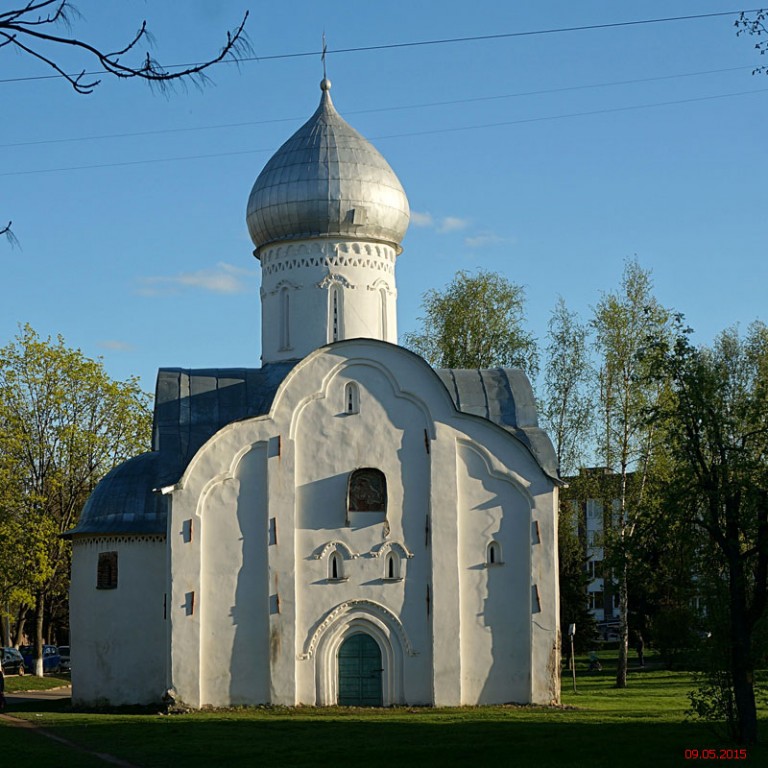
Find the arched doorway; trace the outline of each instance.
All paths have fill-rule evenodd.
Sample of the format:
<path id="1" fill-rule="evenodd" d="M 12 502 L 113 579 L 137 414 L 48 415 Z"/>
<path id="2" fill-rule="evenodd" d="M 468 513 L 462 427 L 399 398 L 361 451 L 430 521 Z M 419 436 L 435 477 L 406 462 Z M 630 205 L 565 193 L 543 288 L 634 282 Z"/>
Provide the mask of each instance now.
<path id="1" fill-rule="evenodd" d="M 338 659 L 338 704 L 346 706 L 382 706 L 382 656 L 378 643 L 368 634 L 359 632 L 348 636 L 339 648 Z"/>

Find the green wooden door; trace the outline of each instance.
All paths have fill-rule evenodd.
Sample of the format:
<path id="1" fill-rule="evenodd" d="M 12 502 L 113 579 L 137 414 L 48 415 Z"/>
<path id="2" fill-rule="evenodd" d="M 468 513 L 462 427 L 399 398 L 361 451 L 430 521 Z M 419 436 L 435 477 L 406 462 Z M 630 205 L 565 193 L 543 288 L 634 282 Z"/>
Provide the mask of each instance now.
<path id="1" fill-rule="evenodd" d="M 338 698 L 339 705 L 352 706 L 382 706 L 382 661 L 379 646 L 371 636 L 364 633 L 350 635 L 343 643 L 339 651 L 338 662 L 339 675 Z"/>

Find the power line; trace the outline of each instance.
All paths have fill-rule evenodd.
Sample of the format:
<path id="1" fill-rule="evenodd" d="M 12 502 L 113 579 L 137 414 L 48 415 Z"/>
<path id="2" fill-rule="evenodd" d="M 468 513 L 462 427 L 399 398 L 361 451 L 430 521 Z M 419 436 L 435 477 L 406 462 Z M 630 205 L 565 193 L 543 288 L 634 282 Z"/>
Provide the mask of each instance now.
<path id="1" fill-rule="evenodd" d="M 754 66 L 750 65 L 693 72 L 608 82 L 578 85 L 505 94 L 475 97 L 414 104 L 345 111 L 346 116 L 416 109 L 500 100 L 538 95 L 543 95 L 596 88 L 602 88 L 629 85 L 737 71 L 751 70 Z M 0 144 L 0 149 L 53 144 L 84 142 L 122 138 L 127 138 L 246 127 L 271 124 L 295 122 L 305 119 L 301 117 L 279 118 L 199 126 L 162 129 L 53 139 L 46 139 Z"/>
<path id="2" fill-rule="evenodd" d="M 548 121 L 640 110 L 645 109 L 744 96 L 768 92 L 768 88 L 753 90 L 636 105 L 547 116 L 543 116 L 475 125 L 436 129 L 398 134 L 372 136 L 371 140 L 382 140 L 430 135 L 463 131 L 476 130 Z M 142 165 L 246 155 L 273 152 L 273 148 L 269 148 L 151 159 L 43 169 L 24 171 L 0 172 L 0 177 L 28 175 Z"/>
<path id="3" fill-rule="evenodd" d="M 636 20 L 598 24 L 503 33 L 405 42 L 332 49 L 325 51 L 326 55 L 335 54 L 367 52 L 415 47 L 488 41 L 554 34 L 600 30 L 636 26 L 695 20 L 756 13 L 762 9 L 748 9 L 699 14 Z M 237 58 L 237 63 L 246 62 L 259 62 L 321 56 L 324 51 L 309 51 Z M 53 79 L 61 78 L 63 75 L 43 75 L 0 79 L 0 84 L 6 83 Z M 166 65 L 166 69 L 186 68 L 200 64 L 200 61 L 190 63 Z M 81 73 L 86 76 L 96 76 L 107 73 L 104 69 Z M 79 76 L 79 72 L 70 76 Z"/>

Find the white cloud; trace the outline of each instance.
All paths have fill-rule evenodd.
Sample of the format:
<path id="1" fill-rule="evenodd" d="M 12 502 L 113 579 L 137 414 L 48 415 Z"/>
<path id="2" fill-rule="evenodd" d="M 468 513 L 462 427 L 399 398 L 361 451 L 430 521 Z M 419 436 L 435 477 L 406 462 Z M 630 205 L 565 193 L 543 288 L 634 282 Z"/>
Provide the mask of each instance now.
<path id="1" fill-rule="evenodd" d="M 102 348 L 114 351 L 130 351 L 134 350 L 134 346 L 130 343 L 119 340 L 111 339 L 99 341 L 99 346 Z"/>
<path id="2" fill-rule="evenodd" d="M 480 232 L 477 235 L 466 237 L 464 241 L 465 245 L 471 248 L 479 248 L 504 242 L 509 242 L 509 239 L 498 235 L 492 232 Z"/>
<path id="3" fill-rule="evenodd" d="M 442 219 L 438 228 L 438 232 L 443 233 L 447 233 L 461 230 L 466 228 L 469 224 L 469 220 L 457 217 L 449 216 Z"/>
<path id="4" fill-rule="evenodd" d="M 423 212 L 411 211 L 411 222 L 414 226 L 421 227 L 431 227 L 435 224 L 432 215 L 427 212 Z"/>
<path id="5" fill-rule="evenodd" d="M 177 293 L 185 289 L 194 288 L 221 294 L 230 294 L 242 292 L 248 289 L 249 278 L 256 274 L 252 271 L 225 263 L 218 263 L 215 269 L 207 269 L 184 273 L 172 276 L 153 276 L 141 278 L 141 286 L 138 293 L 147 296 L 157 296 Z"/>

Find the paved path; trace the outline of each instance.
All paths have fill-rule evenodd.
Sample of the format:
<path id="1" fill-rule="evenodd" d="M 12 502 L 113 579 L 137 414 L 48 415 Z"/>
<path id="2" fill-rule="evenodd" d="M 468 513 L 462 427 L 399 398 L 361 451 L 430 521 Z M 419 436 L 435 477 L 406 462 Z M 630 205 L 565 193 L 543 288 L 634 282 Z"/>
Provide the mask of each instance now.
<path id="1" fill-rule="evenodd" d="M 5 697 L 8 704 L 20 703 L 24 701 L 36 700 L 45 701 L 59 700 L 71 697 L 71 686 L 63 687 L 40 691 L 25 691 L 10 693 L 6 693 Z"/>

